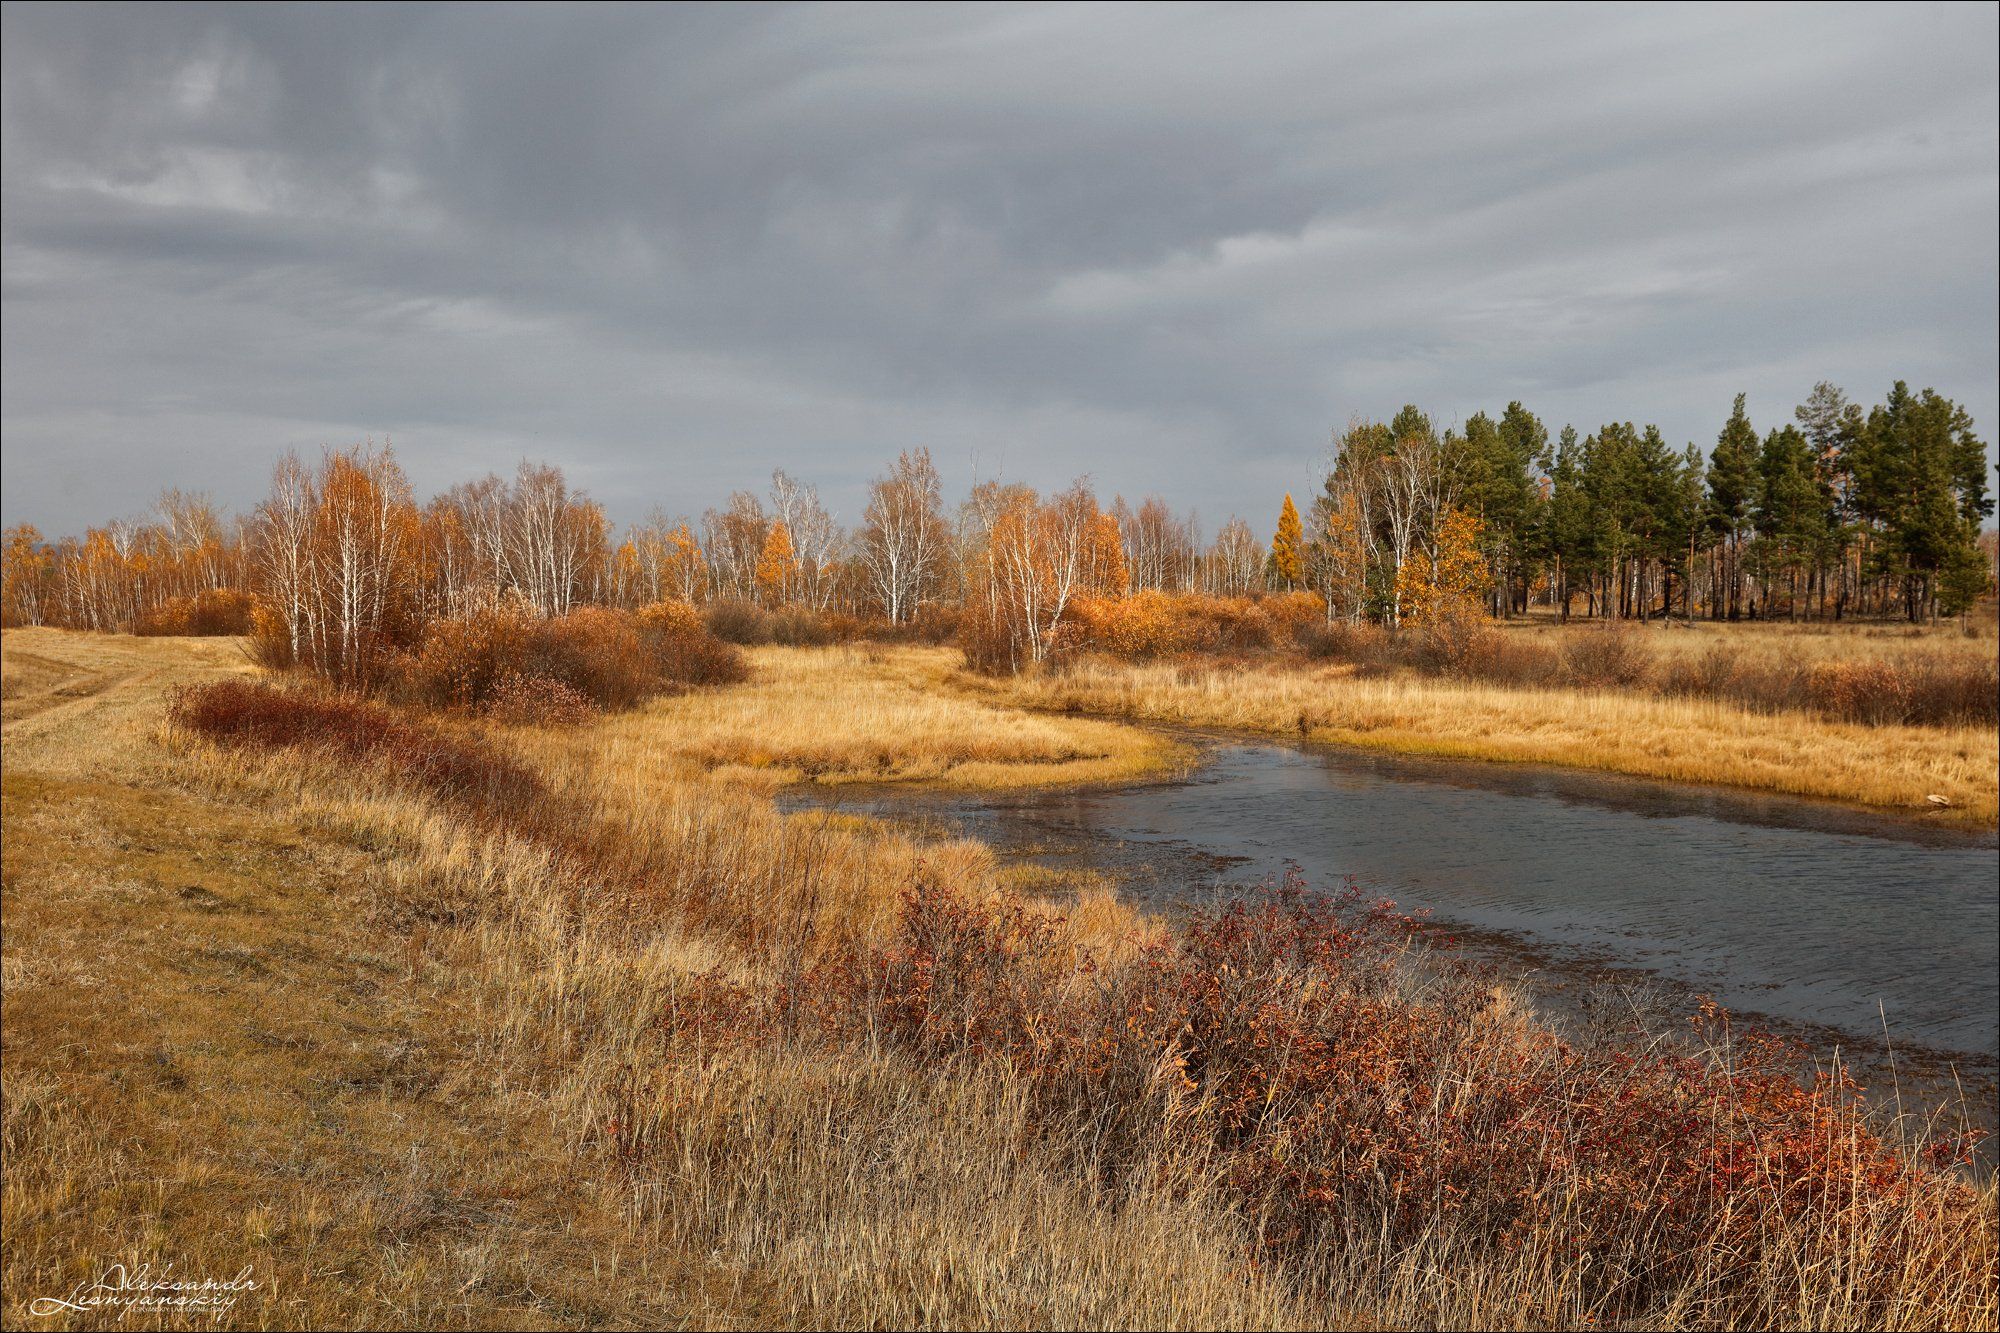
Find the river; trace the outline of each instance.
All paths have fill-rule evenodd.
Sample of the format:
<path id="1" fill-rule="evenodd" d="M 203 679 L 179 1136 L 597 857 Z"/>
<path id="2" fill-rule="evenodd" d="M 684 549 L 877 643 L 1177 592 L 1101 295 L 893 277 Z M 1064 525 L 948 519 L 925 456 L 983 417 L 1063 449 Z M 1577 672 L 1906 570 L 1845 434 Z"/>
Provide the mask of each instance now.
<path id="1" fill-rule="evenodd" d="M 1539 768 L 1393 757 L 1229 736 L 1194 735 L 1203 760 L 1187 780 L 1103 789 L 1063 789 L 962 797 L 873 788 L 805 789 L 786 797 L 791 806 L 831 804 L 924 823 L 984 840 L 1002 854 L 1113 872 L 1125 892 L 1164 910 L 1270 879 L 1296 864 L 1314 885 L 1337 885 L 1350 875 L 1365 889 L 1429 911 L 1440 926 L 1546 989 L 1589 984 L 1687 999 L 1698 993 L 1827 1045 L 1883 1050 L 1964 1070 L 1990 1089 L 2000 1043 L 2000 848 L 1991 834 L 1969 834 L 1802 800 Z"/>

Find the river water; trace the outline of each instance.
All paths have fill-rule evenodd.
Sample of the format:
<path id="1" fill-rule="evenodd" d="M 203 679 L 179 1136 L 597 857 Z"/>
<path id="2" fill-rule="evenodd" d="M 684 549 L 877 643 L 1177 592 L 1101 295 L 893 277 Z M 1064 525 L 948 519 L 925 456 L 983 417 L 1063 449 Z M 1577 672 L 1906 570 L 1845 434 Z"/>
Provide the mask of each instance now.
<path id="1" fill-rule="evenodd" d="M 838 805 L 928 823 L 986 841 L 1003 854 L 1114 872 L 1126 892 L 1165 909 L 1272 878 L 1296 864 L 1316 887 L 1356 882 L 1416 909 L 1524 970 L 1664 988 L 1669 995 L 1712 994 L 1726 1006 L 1814 1036 L 1817 1043 L 1925 1053 L 1990 1080 L 2000 1048 L 2000 849 L 1994 838 L 1864 815 L 1819 803 L 1553 770 L 1380 756 L 1231 737 L 1198 736 L 1203 762 L 1188 780 L 1117 788 L 1041 791 L 969 798 L 912 795 L 882 788 L 808 789 L 787 804 Z"/>

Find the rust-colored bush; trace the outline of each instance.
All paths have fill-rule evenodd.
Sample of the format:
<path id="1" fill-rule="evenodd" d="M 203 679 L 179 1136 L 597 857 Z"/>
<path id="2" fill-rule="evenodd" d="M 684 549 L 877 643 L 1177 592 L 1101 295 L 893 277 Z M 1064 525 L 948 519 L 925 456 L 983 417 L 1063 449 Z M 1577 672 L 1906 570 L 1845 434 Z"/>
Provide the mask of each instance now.
<path id="1" fill-rule="evenodd" d="M 1317 659 L 1346 663 L 1370 672 L 1386 671 L 1399 663 L 1400 658 L 1390 632 L 1377 624 L 1336 621 L 1308 631 L 1300 643 L 1307 656 Z"/>
<path id="2" fill-rule="evenodd" d="M 967 669 L 989 675 L 999 676 L 1023 669 L 1029 662 L 1028 645 L 1021 639 L 1006 618 L 984 603 L 976 603 L 968 608 L 957 628 L 956 643 L 963 654 Z M 1065 626 L 1057 644 L 1058 650 L 1065 650 L 1073 644 L 1077 632 L 1073 626 Z"/>
<path id="3" fill-rule="evenodd" d="M 233 636 L 250 634 L 254 630 L 257 604 L 250 592 L 233 588 L 210 588 L 190 597 L 172 597 L 137 619 L 132 633 L 143 636 Z"/>
<path id="4" fill-rule="evenodd" d="M 394 676 L 398 691 L 420 702 L 444 707 L 476 707 L 484 704 L 505 676 L 523 671 L 530 638 L 537 632 L 538 617 L 520 602 L 507 601 L 465 616 L 436 619 L 427 624 L 414 651 L 398 659 Z"/>
<path id="5" fill-rule="evenodd" d="M 1660 680 L 1660 690 L 1667 695 L 1697 698 L 1735 698 L 1745 670 L 1742 654 L 1727 646 L 1716 643 L 1699 655 L 1673 659 L 1664 666 Z"/>
<path id="6" fill-rule="evenodd" d="M 909 620 L 897 625 L 892 625 L 881 619 L 864 622 L 861 637 L 887 642 L 914 643 L 936 646 L 952 642 L 960 633 L 964 614 L 959 607 L 928 601 L 919 606 Z"/>
<path id="7" fill-rule="evenodd" d="M 1879 724 L 1903 722 L 1910 714 L 1909 678 L 1895 664 L 1879 659 L 1818 662 L 1804 672 L 1803 693 L 1808 704 L 1835 718 Z"/>
<path id="8" fill-rule="evenodd" d="M 553 681 L 594 707 L 621 710 L 676 686 L 728 683 L 744 679 L 749 669 L 737 650 L 711 636 L 697 611 L 683 603 L 664 602 L 631 613 L 589 606 L 559 617 L 541 618 L 519 603 L 509 602 L 468 616 L 436 620 L 427 625 L 415 651 L 400 657 L 395 674 L 397 690 L 407 698 L 439 706 L 484 708 L 509 679 Z"/>
<path id="9" fill-rule="evenodd" d="M 604 607 L 582 607 L 566 615 L 537 621 L 521 646 L 518 669 L 523 674 L 543 676 L 561 682 L 607 710 L 628 708 L 658 692 L 665 684 L 656 653 L 642 636 L 633 616 Z"/>
<path id="10" fill-rule="evenodd" d="M 1500 636 L 1477 609 L 1445 603 L 1402 632 L 1406 639 L 1406 650 L 1413 665 L 1428 673 L 1463 678 L 1487 678 L 1496 666 L 1500 653 Z"/>
<path id="11" fill-rule="evenodd" d="M 1904 721 L 1917 724 L 1939 725 L 1972 723 L 1991 726 L 2000 721 L 2000 660 L 1989 653 L 1961 660 L 1919 659 L 1905 664 L 1907 713 Z"/>
<path id="12" fill-rule="evenodd" d="M 664 601 L 642 608 L 633 617 L 661 681 L 675 686 L 733 684 L 749 678 L 749 664 L 737 647 L 716 637 L 695 608 L 684 602 Z"/>

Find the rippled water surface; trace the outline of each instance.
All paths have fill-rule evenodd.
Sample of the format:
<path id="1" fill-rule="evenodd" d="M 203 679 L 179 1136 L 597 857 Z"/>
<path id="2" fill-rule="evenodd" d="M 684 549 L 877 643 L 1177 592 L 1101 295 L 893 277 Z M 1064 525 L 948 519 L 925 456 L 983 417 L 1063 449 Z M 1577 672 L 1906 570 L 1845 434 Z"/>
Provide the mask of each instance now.
<path id="1" fill-rule="evenodd" d="M 1992 1059 L 2000 1042 L 2000 854 L 1993 841 L 1855 815 L 1818 804 L 1584 775 L 1391 758 L 1234 740 L 1210 741 L 1202 768 L 1188 782 L 1092 791 L 1042 792 L 974 800 L 916 800 L 875 792 L 813 799 L 938 817 L 1003 849 L 1124 870 L 1132 890 L 1167 902 L 1273 875 L 1295 862 L 1316 885 L 1345 877 L 1468 928 L 1505 934 L 1547 957 L 1645 969 L 1673 983 L 1712 993 L 1729 1006 L 1876 1041 L 1887 1029 L 1893 1041 Z"/>

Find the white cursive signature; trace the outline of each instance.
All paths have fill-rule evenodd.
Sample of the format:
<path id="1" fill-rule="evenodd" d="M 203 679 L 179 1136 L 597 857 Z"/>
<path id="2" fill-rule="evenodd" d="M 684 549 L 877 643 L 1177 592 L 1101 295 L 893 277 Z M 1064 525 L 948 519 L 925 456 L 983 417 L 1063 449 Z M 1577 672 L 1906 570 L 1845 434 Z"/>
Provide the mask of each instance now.
<path id="1" fill-rule="evenodd" d="M 229 1280 L 180 1278 L 174 1274 L 172 1263 L 156 1273 L 149 1262 L 130 1268 L 114 1263 L 93 1280 L 79 1282 L 66 1297 L 39 1296 L 28 1305 L 29 1314 L 45 1317 L 65 1312 L 85 1312 L 117 1309 L 120 1321 L 132 1310 L 147 1312 L 175 1310 L 219 1317 L 235 1306 L 242 1294 L 259 1289 L 248 1264 Z"/>

